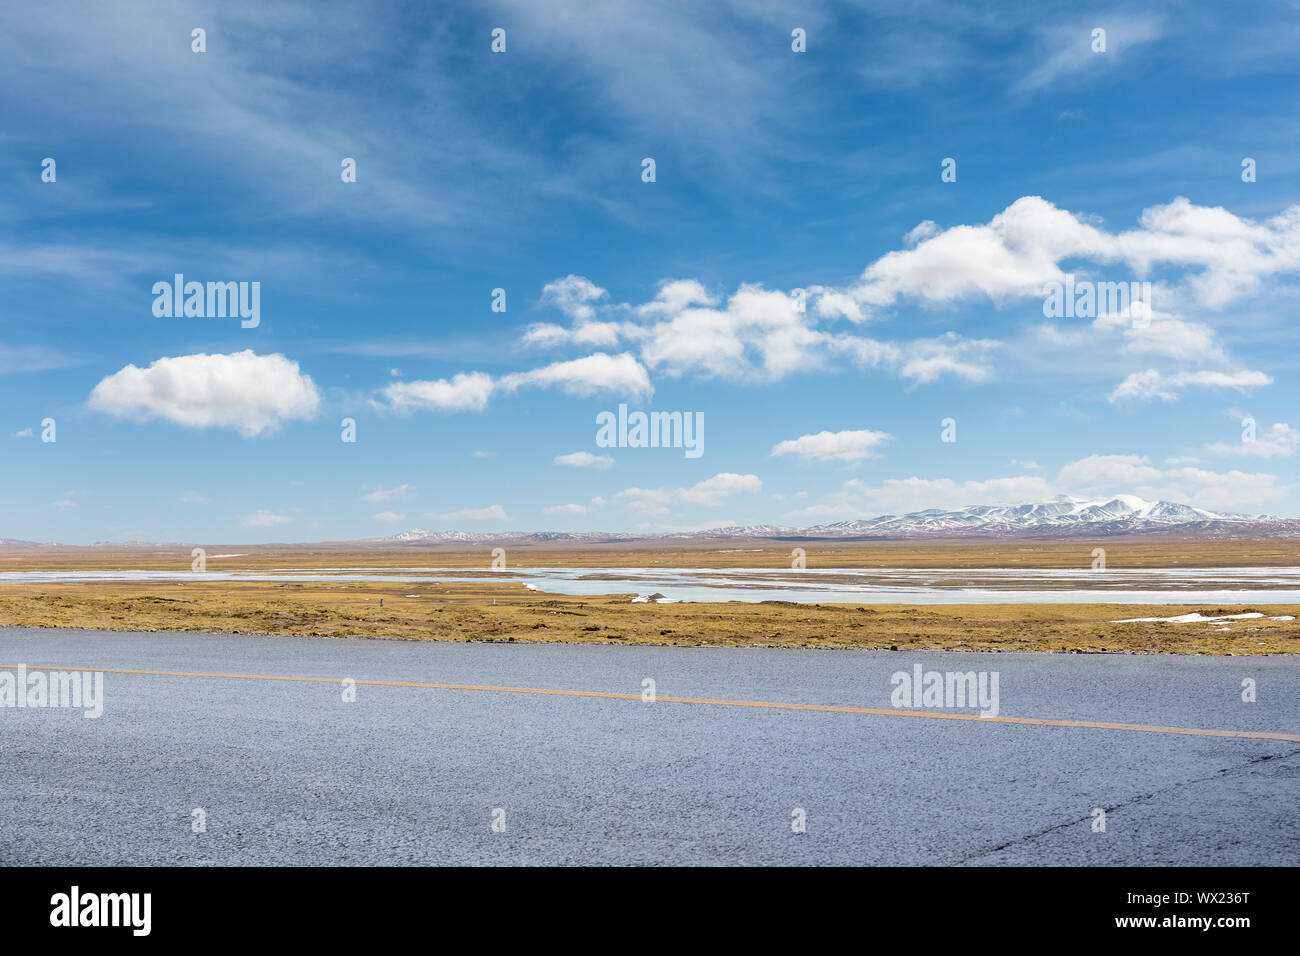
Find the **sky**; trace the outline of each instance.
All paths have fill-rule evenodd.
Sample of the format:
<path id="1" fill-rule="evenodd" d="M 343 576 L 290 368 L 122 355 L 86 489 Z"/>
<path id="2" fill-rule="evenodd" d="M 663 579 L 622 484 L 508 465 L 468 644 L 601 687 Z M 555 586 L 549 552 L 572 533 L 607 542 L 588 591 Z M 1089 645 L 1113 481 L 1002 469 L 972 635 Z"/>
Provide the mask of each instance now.
<path id="1" fill-rule="evenodd" d="M 370 539 L 410 528 L 661 532 L 740 524 L 814 525 L 890 513 L 1126 493 L 1228 511 L 1300 516 L 1296 364 L 1300 260 L 1300 7 L 1293 3 L 1113 5 L 1002 2 L 979 10 L 926 2 L 610 2 L 482 0 L 474 3 L 55 3 L 0 8 L 0 537 L 81 544 L 103 541 L 265 542 Z M 606 447 L 596 420 L 622 406 L 704 422 L 696 454 L 683 447 Z M 247 317 L 206 314 L 208 283 L 244 283 Z M 170 286 L 178 273 L 202 293 L 176 315 Z"/>

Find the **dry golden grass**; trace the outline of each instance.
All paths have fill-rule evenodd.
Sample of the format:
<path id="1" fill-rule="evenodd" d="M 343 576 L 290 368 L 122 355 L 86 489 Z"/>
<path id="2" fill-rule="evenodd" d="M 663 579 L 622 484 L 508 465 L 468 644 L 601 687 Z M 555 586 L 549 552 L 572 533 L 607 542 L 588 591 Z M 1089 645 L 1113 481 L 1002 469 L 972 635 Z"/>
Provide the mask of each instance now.
<path id="1" fill-rule="evenodd" d="M 1089 568 L 1094 547 L 1105 548 L 1110 568 L 1300 566 L 1300 541 L 1256 541 L 1188 542 L 1152 537 L 1058 542 L 878 542 L 850 543 L 806 541 L 709 542 L 678 546 L 597 545 L 580 547 L 507 547 L 510 567 L 732 567 L 789 568 L 793 547 L 805 548 L 809 568 L 974 568 Z M 411 566 L 489 568 L 491 548 L 437 547 L 337 548 L 222 545 L 206 547 L 210 570 L 343 567 L 391 568 Z M 0 549 L 0 570 L 121 569 L 158 570 L 189 569 L 191 559 L 188 545 L 113 550 L 96 548 Z M 234 553 L 239 557 L 223 558 L 218 555 Z"/>
<path id="2" fill-rule="evenodd" d="M 513 583 L 396 584 L 376 582 L 0 585 L 0 625 L 326 636 L 411 640 L 516 641 L 674 645 L 895 648 L 899 650 L 1066 651 L 1250 655 L 1300 652 L 1300 623 L 1256 620 L 1208 624 L 1112 624 L 1115 619 L 1175 615 L 1198 609 L 1204 614 L 1258 611 L 1274 616 L 1300 616 L 1297 607 L 1273 605 L 1248 607 L 1049 604 L 931 606 L 758 603 L 632 604 L 630 594 L 595 597 L 544 596 Z"/>
<path id="3" fill-rule="evenodd" d="M 961 605 L 874 605 L 759 603 L 631 604 L 631 593 L 593 598 L 538 594 L 517 584 L 486 580 L 481 582 L 416 584 L 375 582 L 283 583 L 260 582 L 0 584 L 0 625 L 360 637 L 380 639 L 893 648 L 901 650 L 1072 651 L 1263 654 L 1300 652 L 1300 623 L 1258 620 L 1209 624 L 1113 624 L 1122 618 L 1260 611 L 1273 616 L 1300 616 L 1300 608 L 1272 605 L 1249 607 L 1051 604 Z M 1105 547 L 1109 568 L 1292 566 L 1300 565 L 1300 542 L 1179 542 L 1160 538 L 1096 541 L 932 544 L 780 542 L 722 542 L 669 549 L 622 546 L 509 549 L 509 567 L 789 567 L 791 547 L 805 547 L 809 567 L 1016 568 L 1088 568 L 1094 547 Z M 222 546 L 208 548 L 208 570 L 431 567 L 488 568 L 491 550 L 414 547 L 359 549 Z M 188 570 L 191 560 L 189 547 L 0 550 L 0 570 Z"/>

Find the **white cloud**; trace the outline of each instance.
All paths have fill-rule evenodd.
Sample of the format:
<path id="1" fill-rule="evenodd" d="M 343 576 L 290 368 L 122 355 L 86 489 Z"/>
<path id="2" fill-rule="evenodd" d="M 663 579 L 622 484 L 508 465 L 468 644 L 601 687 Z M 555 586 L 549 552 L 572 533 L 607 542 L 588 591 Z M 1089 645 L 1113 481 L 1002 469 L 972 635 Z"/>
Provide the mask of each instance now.
<path id="1" fill-rule="evenodd" d="M 565 515 L 583 515 L 587 513 L 587 508 L 580 504 L 567 504 L 544 507 L 542 510 L 544 514 Z"/>
<path id="2" fill-rule="evenodd" d="M 878 446 L 893 439 L 892 435 L 881 431 L 860 430 L 832 432 L 825 430 L 818 433 L 805 435 L 778 443 L 771 451 L 771 456 L 794 455 L 809 461 L 856 461 L 877 456 Z"/>
<path id="3" fill-rule="evenodd" d="M 934 339 L 914 341 L 908 345 L 901 373 L 905 377 L 913 379 L 915 384 L 929 384 L 944 375 L 951 375 L 972 382 L 983 382 L 993 377 L 988 356 L 1000 344 L 992 340 L 966 340 L 952 331 Z"/>
<path id="4" fill-rule="evenodd" d="M 808 291 L 812 294 L 817 315 L 822 318 L 846 318 L 855 322 L 865 321 L 866 317 L 860 305 L 852 296 L 826 287 L 815 286 Z"/>
<path id="5" fill-rule="evenodd" d="M 1134 355 L 1154 354 L 1189 363 L 1204 364 L 1208 362 L 1226 363 L 1227 357 L 1214 329 L 1204 323 L 1184 319 L 1175 314 L 1154 311 L 1141 317 L 1142 321 L 1136 321 L 1131 308 L 1118 313 L 1099 316 L 1092 324 L 1092 328 L 1104 334 L 1118 329 L 1123 335 L 1122 352 Z"/>
<path id="6" fill-rule="evenodd" d="M 876 258 L 846 289 L 810 284 L 802 311 L 791 294 L 744 282 L 729 296 L 719 298 L 694 279 L 665 279 L 651 301 L 638 304 L 611 302 L 605 290 L 586 277 L 570 275 L 547 284 L 541 298 L 567 315 L 569 326 L 543 322 L 526 330 L 525 344 L 544 346 L 625 347 L 621 355 L 598 354 L 502 377 L 499 388 L 554 385 L 581 396 L 597 390 L 649 393 L 651 375 L 712 378 L 738 382 L 775 381 L 796 374 L 823 371 L 847 359 L 860 367 L 888 369 L 917 386 L 949 376 L 971 383 L 994 382 L 1004 343 L 986 338 L 967 338 L 951 330 L 936 336 L 893 342 L 876 340 L 828 327 L 839 320 L 862 324 L 909 300 L 934 309 L 983 298 L 999 306 L 1026 299 L 1042 302 L 1047 283 L 1064 283 L 1067 267 L 1087 281 L 1133 282 L 1160 268 L 1171 275 L 1153 284 L 1164 309 L 1139 321 L 1127 314 L 1103 315 L 1086 328 L 1038 327 L 1038 346 L 1094 352 L 1101 337 L 1113 338 L 1114 358 L 1167 359 L 1181 366 L 1173 371 L 1138 370 L 1117 388 L 1115 396 L 1174 399 L 1184 387 L 1251 387 L 1268 382 L 1263 372 L 1235 371 L 1213 327 L 1179 313 L 1188 305 L 1216 309 L 1255 291 L 1267 278 L 1300 275 L 1300 204 L 1262 222 L 1237 216 L 1220 207 L 1196 206 L 1183 196 L 1143 210 L 1136 228 L 1111 232 L 1096 217 L 1061 209 L 1039 196 L 1022 196 L 984 223 L 941 228 L 928 219 L 906 234 L 906 246 Z"/>
<path id="7" fill-rule="evenodd" d="M 22 438 L 33 437 L 34 433 L 32 428 L 28 427 L 15 432 L 11 437 Z"/>
<path id="8" fill-rule="evenodd" d="M 1280 497 L 1287 491 L 1274 475 L 1259 473 L 1252 474 L 1239 471 L 1217 472 L 1175 463 L 1163 468 L 1152 465 L 1145 456 L 1127 455 L 1094 455 L 1068 464 L 1060 470 L 1058 484 L 1071 493 L 1105 495 L 1131 493 L 1150 500 L 1164 500 L 1208 508 L 1233 511 L 1249 509 Z"/>
<path id="9" fill-rule="evenodd" d="M 904 237 L 905 243 L 910 246 L 936 235 L 940 230 L 936 223 L 931 220 L 924 220 L 911 230 Z"/>
<path id="10" fill-rule="evenodd" d="M 297 363 L 278 353 L 262 356 L 248 350 L 229 354 L 197 354 L 159 359 L 143 370 L 131 364 L 102 380 L 93 388 L 88 406 L 114 416 L 138 420 L 160 418 L 187 427 L 227 427 L 249 437 L 274 431 L 288 420 L 313 418 L 320 404 L 320 394 L 309 376 L 302 374 Z"/>
<path id="11" fill-rule="evenodd" d="M 1286 423 L 1274 423 L 1268 431 L 1256 434 L 1254 441 L 1243 441 L 1232 443 L 1215 443 L 1206 445 L 1203 449 L 1204 454 L 1227 456 L 1232 455 L 1267 458 L 1289 457 L 1295 454 L 1300 444 L 1300 431 L 1293 429 Z"/>
<path id="12" fill-rule="evenodd" d="M 671 317 L 693 307 L 714 307 L 718 301 L 716 297 L 710 294 L 698 280 L 688 279 L 662 280 L 653 300 L 636 308 L 637 314 L 644 317 L 659 318 Z"/>
<path id="13" fill-rule="evenodd" d="M 1175 401 L 1186 388 L 1231 388 L 1240 391 L 1269 385 L 1274 380 L 1266 374 L 1258 371 L 1245 370 L 1229 372 L 1207 370 L 1187 371 L 1166 374 L 1153 369 L 1148 369 L 1141 372 L 1130 373 L 1111 393 L 1108 399 L 1113 403 L 1128 400 L 1148 400 Z"/>
<path id="14" fill-rule="evenodd" d="M 417 381 L 392 383 L 382 390 L 391 408 L 400 412 L 419 410 L 458 411 L 480 411 L 485 407 L 493 389 L 492 377 L 482 372 L 457 373 L 451 380 Z"/>
<path id="15" fill-rule="evenodd" d="M 668 514 L 672 505 L 689 504 L 713 506 L 724 502 L 733 495 L 760 492 L 762 487 L 761 479 L 751 474 L 720 473 L 689 487 L 648 489 L 634 487 L 623 490 L 614 495 L 615 500 L 636 510 L 653 515 Z"/>
<path id="16" fill-rule="evenodd" d="M 914 476 L 902 479 L 887 479 L 877 484 L 871 484 L 855 478 L 845 482 L 839 491 L 826 495 L 821 502 L 784 515 L 782 520 L 816 522 L 868 517 L 880 514 L 908 513 L 932 508 L 955 509 L 978 504 L 1014 504 L 1050 498 L 1055 492 L 1051 484 L 1039 476 L 1019 476 L 989 479 L 984 481 L 958 481 L 948 478 L 927 479 Z"/>
<path id="17" fill-rule="evenodd" d="M 511 390 L 526 386 L 544 387 L 557 386 L 570 395 L 587 396 L 600 391 L 608 391 L 631 397 L 649 395 L 653 390 L 645 367 L 627 352 L 615 355 L 594 353 L 583 358 L 558 362 L 527 372 L 515 373 L 502 377 L 499 381 L 500 387 Z"/>
<path id="18" fill-rule="evenodd" d="M 607 298 L 608 292 L 584 277 L 571 274 L 562 279 L 554 280 L 544 286 L 541 298 L 542 302 L 556 307 L 571 319 L 586 320 L 594 318 L 595 312 L 590 303 Z"/>
<path id="19" fill-rule="evenodd" d="M 1061 209 L 1038 196 L 1024 196 L 982 225 L 956 225 L 920 241 L 914 248 L 889 252 L 867 267 L 858 283 L 846 291 L 867 310 L 889 306 L 901 298 L 914 298 L 934 306 L 980 297 L 998 302 L 1010 298 L 1042 298 L 1045 284 L 1064 281 L 1062 262 L 1080 260 L 1121 265 L 1141 277 L 1160 264 L 1189 271 L 1186 290 L 1196 302 L 1216 308 L 1254 290 L 1264 278 L 1300 271 L 1300 206 L 1293 206 L 1262 224 L 1235 215 L 1220 207 L 1195 206 L 1185 196 L 1142 211 L 1139 228 L 1115 234 L 1104 230 L 1082 216 Z"/>
<path id="20" fill-rule="evenodd" d="M 1064 465 L 1054 482 L 1036 474 L 961 481 L 949 478 L 924 478 L 916 476 L 870 484 L 857 478 L 846 481 L 839 490 L 826 495 L 817 503 L 782 516 L 784 521 L 814 523 L 887 514 L 901 514 L 933 509 L 957 509 L 974 505 L 1012 505 L 1043 502 L 1061 494 L 1108 498 L 1125 492 L 1150 500 L 1164 500 L 1212 509 L 1233 511 L 1252 510 L 1264 503 L 1289 493 L 1275 475 L 1237 471 L 1215 472 L 1189 466 L 1156 467 L 1144 455 L 1094 455 Z"/>
<path id="21" fill-rule="evenodd" d="M 649 367 L 674 377 L 693 374 L 732 380 L 758 377 L 774 379 L 821 366 L 826 334 L 815 329 L 808 313 L 797 312 L 790 295 L 749 284 L 742 285 L 721 310 L 695 303 L 673 312 L 670 307 L 688 300 L 687 296 L 666 295 L 665 290 L 682 288 L 680 283 L 670 283 L 661 290 L 656 323 L 648 327 L 641 354 Z"/>
<path id="22" fill-rule="evenodd" d="M 509 519 L 503 507 L 499 503 L 483 508 L 470 508 L 444 513 L 430 513 L 423 515 L 424 518 L 444 521 L 467 520 L 476 520 L 504 521 Z"/>
<path id="23" fill-rule="evenodd" d="M 178 497 L 178 501 L 182 503 L 193 504 L 201 504 L 210 503 L 211 499 L 195 491 L 188 491 L 183 493 Z"/>
<path id="24" fill-rule="evenodd" d="M 1130 455 L 1094 455 L 1065 465 L 1060 471 L 1058 477 L 1061 484 L 1068 487 L 1088 491 L 1104 488 L 1120 490 L 1130 489 L 1163 477 L 1161 470 L 1151 465 L 1146 456 Z"/>
<path id="25" fill-rule="evenodd" d="M 1139 487 L 1135 493 L 1143 497 L 1185 502 L 1212 509 L 1241 510 L 1259 506 L 1284 496 L 1290 490 L 1280 484 L 1277 476 L 1263 473 L 1247 473 L 1236 470 L 1220 473 L 1192 467 L 1181 467 L 1166 471 L 1161 483 Z"/>
<path id="26" fill-rule="evenodd" d="M 613 463 L 613 458 L 605 455 L 597 455 L 584 451 L 578 451 L 573 453 L 558 456 L 553 459 L 555 464 L 572 467 L 587 467 L 601 469 L 608 469 Z"/>
<path id="27" fill-rule="evenodd" d="M 407 514 L 388 511 L 375 514 L 371 516 L 372 520 L 384 523 L 395 523 L 405 520 Z"/>
<path id="28" fill-rule="evenodd" d="M 387 501 L 393 498 L 405 497 L 415 490 L 415 486 L 408 484 L 404 484 L 388 489 L 378 489 L 362 496 L 362 500 L 377 503 Z"/>
<path id="29" fill-rule="evenodd" d="M 861 305 L 850 295 L 820 286 L 810 289 L 809 308 L 799 311 L 791 294 L 745 283 L 722 304 L 694 280 L 672 280 L 662 283 L 653 301 L 637 306 L 620 305 L 608 307 L 640 320 L 599 323 L 613 337 L 636 344 L 641 361 L 651 370 L 671 377 L 698 376 L 734 381 L 770 381 L 826 367 L 832 360 L 845 358 L 862 367 L 903 366 L 902 374 L 919 382 L 929 382 L 944 374 L 954 374 L 974 382 L 989 378 L 987 356 L 996 343 L 985 340 L 968 341 L 953 333 L 900 346 L 863 337 L 818 329 L 818 320 L 845 317 L 858 321 L 864 318 Z M 527 344 L 563 345 L 577 340 L 577 326 L 572 330 L 556 326 L 535 326 L 524 336 Z M 511 380 L 526 380 L 522 374 Z"/>
<path id="30" fill-rule="evenodd" d="M 584 277 L 571 274 L 546 284 L 542 290 L 541 303 L 555 307 L 570 320 L 572 327 L 568 328 L 551 323 L 537 323 L 529 327 L 523 338 L 524 344 L 548 348 L 566 344 L 606 348 L 617 345 L 625 328 L 619 323 L 595 321 L 596 311 L 592 304 L 608 298 L 607 291 Z"/>
<path id="31" fill-rule="evenodd" d="M 291 523 L 294 519 L 289 516 L 272 512 L 264 509 L 242 517 L 239 522 L 245 527 L 267 527 Z"/>
<path id="32" fill-rule="evenodd" d="M 390 384 L 381 391 L 389 407 L 398 412 L 430 409 L 444 411 L 482 411 L 495 391 L 513 391 L 523 387 L 557 387 L 569 394 L 585 397 L 603 390 L 633 397 L 647 396 L 653 391 L 646 369 L 630 354 L 611 355 L 603 353 L 594 353 L 583 358 L 557 362 L 530 371 L 508 374 L 494 381 L 490 375 L 480 372 L 461 373 L 448 380 L 400 382 Z"/>
<path id="33" fill-rule="evenodd" d="M 731 496 L 744 493 L 758 493 L 762 487 L 760 479 L 752 474 L 720 473 L 680 492 L 681 498 L 685 501 L 696 504 L 713 505 L 722 503 Z"/>
<path id="34" fill-rule="evenodd" d="M 1164 34 L 1163 25 L 1158 17 L 1125 15 L 1112 12 L 1104 16 L 1055 27 L 1044 33 L 1044 40 L 1049 52 L 1045 60 L 1025 75 L 1014 87 L 1017 91 L 1035 90 L 1049 85 L 1064 77 L 1104 71 L 1125 60 L 1127 51 L 1159 39 Z M 1105 29 L 1106 45 L 1104 52 L 1094 52 L 1092 30 L 1099 26 Z"/>

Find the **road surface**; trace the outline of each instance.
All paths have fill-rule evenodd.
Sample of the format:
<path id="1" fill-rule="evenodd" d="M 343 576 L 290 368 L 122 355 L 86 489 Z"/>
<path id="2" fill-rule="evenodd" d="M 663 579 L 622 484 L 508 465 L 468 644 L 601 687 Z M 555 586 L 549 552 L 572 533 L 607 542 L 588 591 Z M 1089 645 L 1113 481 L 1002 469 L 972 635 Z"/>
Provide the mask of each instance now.
<path id="1" fill-rule="evenodd" d="M 87 720 L 78 709 L 0 707 L 0 862 L 7 864 L 523 864 L 1296 865 L 1300 857 L 1300 657 L 1202 657 L 957 653 L 409 642 L 0 628 L 0 672 L 22 665 L 104 669 L 103 714 Z M 984 719 L 967 709 L 923 708 L 971 719 L 942 719 L 894 705 L 891 674 L 929 670 L 998 673 L 999 718 Z M 1132 725 L 1133 729 L 1008 722 L 1020 718 Z M 622 696 L 507 692 L 506 687 Z M 1274 736 L 1234 737 L 1177 730 L 1246 732 Z M 1245 679 L 1254 681 L 1256 701 L 1242 701 Z M 654 680 L 655 701 L 643 701 L 644 680 Z M 343 679 L 357 681 L 350 702 Z"/>

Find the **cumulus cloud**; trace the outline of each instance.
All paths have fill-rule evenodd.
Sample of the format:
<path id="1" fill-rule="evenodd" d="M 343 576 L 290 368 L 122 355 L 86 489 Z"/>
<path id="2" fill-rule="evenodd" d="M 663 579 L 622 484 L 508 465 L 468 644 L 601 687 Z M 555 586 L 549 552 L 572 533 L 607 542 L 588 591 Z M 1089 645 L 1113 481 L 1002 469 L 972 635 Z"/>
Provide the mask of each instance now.
<path id="1" fill-rule="evenodd" d="M 541 295 L 542 302 L 559 308 L 564 314 L 573 319 L 586 320 L 594 317 L 595 312 L 590 303 L 608 297 L 608 292 L 584 277 L 571 274 L 561 279 L 555 280 L 545 285 Z"/>
<path id="2" fill-rule="evenodd" d="M 553 515 L 583 515 L 587 513 L 587 507 L 580 504 L 573 503 L 544 507 L 542 510 L 544 514 Z"/>
<path id="3" fill-rule="evenodd" d="M 936 223 L 931 220 L 924 220 L 911 230 L 904 237 L 905 243 L 910 246 L 936 235 L 940 230 Z"/>
<path id="4" fill-rule="evenodd" d="M 1256 289 L 1263 279 L 1300 271 L 1300 205 L 1261 223 L 1235 215 L 1220 207 L 1196 206 L 1183 196 L 1143 211 L 1137 229 L 1109 233 L 1085 217 L 1059 208 L 1039 196 L 1024 196 L 982 225 L 956 225 L 919 241 L 914 248 L 889 252 L 867 267 L 857 284 L 845 291 L 869 313 L 908 297 L 932 305 L 944 305 L 965 299 L 1041 298 L 1045 284 L 1065 281 L 1063 262 L 1082 260 L 1123 267 L 1140 276 L 1159 266 L 1188 270 L 1186 288 L 1196 302 L 1214 309 Z"/>
<path id="5" fill-rule="evenodd" d="M 382 390 L 390 408 L 399 412 L 419 410 L 458 411 L 481 411 L 486 405 L 494 388 L 491 376 L 480 372 L 458 373 L 450 380 L 442 379 L 427 381 L 395 382 Z"/>
<path id="6" fill-rule="evenodd" d="M 537 323 L 529 327 L 524 336 L 524 344 L 544 347 L 552 347 L 570 343 L 588 347 L 611 347 L 617 344 L 622 334 L 621 324 L 595 321 L 596 311 L 592 304 L 608 298 L 608 292 L 586 278 L 572 274 L 546 284 L 542 290 L 541 303 L 555 307 L 571 321 L 571 328 L 549 323 Z"/>
<path id="7" fill-rule="evenodd" d="M 774 456 L 791 455 L 810 461 L 855 461 L 875 457 L 879 446 L 893 439 L 892 435 L 884 432 L 867 430 L 850 430 L 835 432 L 825 430 L 818 433 L 803 435 L 798 438 L 783 441 L 774 446 L 770 454 Z"/>
<path id="8" fill-rule="evenodd" d="M 275 431 L 288 420 L 313 418 L 320 404 L 320 395 L 311 378 L 301 372 L 297 363 L 280 354 L 258 355 L 249 350 L 228 354 L 198 354 L 160 358 L 144 369 L 131 364 L 100 381 L 93 389 L 88 403 L 91 408 L 118 417 L 141 421 L 160 418 L 185 427 L 226 427 L 250 437 Z"/>
<path id="9" fill-rule="evenodd" d="M 601 469 L 606 469 L 613 465 L 613 457 L 593 454 L 585 451 L 579 451 L 573 453 L 556 456 L 553 461 L 555 464 L 572 467 L 585 467 Z"/>
<path id="10" fill-rule="evenodd" d="M 611 302 L 607 291 L 585 276 L 569 275 L 545 285 L 541 302 L 560 311 L 569 324 L 539 323 L 524 332 L 524 343 L 535 346 L 626 349 L 503 376 L 495 387 L 555 386 L 578 396 L 601 390 L 649 394 L 652 375 L 744 382 L 772 382 L 796 374 L 831 370 L 844 363 L 890 371 L 918 386 L 949 377 L 976 384 L 996 380 L 1002 341 L 962 336 L 953 330 L 925 338 L 885 342 L 832 326 L 843 319 L 852 327 L 881 318 L 904 302 L 938 310 L 975 299 L 1001 306 L 1029 299 L 1042 301 L 1048 283 L 1065 283 L 1067 268 L 1087 281 L 1100 269 L 1110 283 L 1136 281 L 1161 268 L 1168 282 L 1156 283 L 1163 306 L 1158 313 L 1144 300 L 1140 317 L 1130 305 L 1083 328 L 1040 327 L 1038 343 L 1076 350 L 1110 338 L 1116 359 L 1168 360 L 1175 368 L 1135 371 L 1116 388 L 1113 397 L 1173 400 L 1189 387 L 1252 387 L 1269 382 L 1265 373 L 1235 369 L 1210 323 L 1186 315 L 1188 308 L 1218 309 L 1258 290 L 1264 281 L 1300 274 L 1300 204 L 1262 222 L 1236 215 L 1221 207 L 1196 206 L 1183 196 L 1143 210 L 1134 229 L 1109 230 L 1095 217 L 1063 209 L 1038 196 L 1022 196 L 986 222 L 942 227 L 927 219 L 905 235 L 905 245 L 869 262 L 856 281 L 841 288 L 811 284 L 803 297 L 748 281 L 728 295 L 715 295 L 696 279 L 664 279 L 652 300 L 640 304 Z M 488 382 L 475 407 L 486 401 Z"/>

